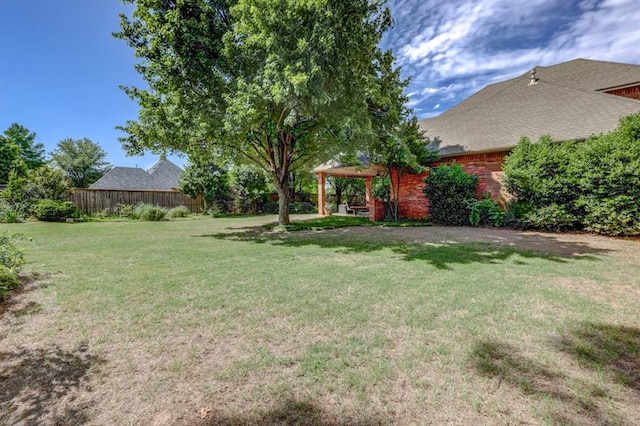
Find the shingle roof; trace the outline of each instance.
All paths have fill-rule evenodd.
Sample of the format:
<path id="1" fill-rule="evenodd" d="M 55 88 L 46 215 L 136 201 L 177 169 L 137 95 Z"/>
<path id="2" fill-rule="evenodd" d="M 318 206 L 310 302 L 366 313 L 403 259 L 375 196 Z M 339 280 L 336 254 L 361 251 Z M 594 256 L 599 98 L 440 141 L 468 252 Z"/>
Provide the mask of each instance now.
<path id="1" fill-rule="evenodd" d="M 488 86 L 439 116 L 421 121 L 420 126 L 431 140 L 430 147 L 439 150 L 440 155 L 493 151 L 511 148 L 516 145 L 521 136 L 527 136 L 534 140 L 547 133 L 556 141 L 583 139 L 591 135 L 613 130 L 623 116 L 640 112 L 640 101 L 607 94 L 600 90 L 640 83 L 640 66 L 636 65 L 580 59 L 548 67 L 536 67 L 537 83 L 532 85 L 530 71 L 514 79 Z"/>
<path id="2" fill-rule="evenodd" d="M 179 186 L 178 182 L 180 177 L 181 169 L 177 166 L 168 160 L 161 160 L 149 169 L 149 171 L 140 168 L 122 167 L 114 167 L 101 178 L 88 188 L 92 189 L 129 190 L 175 190 Z"/>
<path id="3" fill-rule="evenodd" d="M 150 168 L 148 172 L 154 180 L 155 184 L 161 188 L 178 188 L 178 184 L 182 170 L 176 165 L 170 161 L 165 159 L 160 161 Z"/>

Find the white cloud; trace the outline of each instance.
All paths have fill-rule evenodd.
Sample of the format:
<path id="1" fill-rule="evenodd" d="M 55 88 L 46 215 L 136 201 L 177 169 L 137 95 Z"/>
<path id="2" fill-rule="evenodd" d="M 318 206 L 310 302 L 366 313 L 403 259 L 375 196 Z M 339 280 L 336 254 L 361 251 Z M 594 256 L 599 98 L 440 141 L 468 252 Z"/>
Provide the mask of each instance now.
<path id="1" fill-rule="evenodd" d="M 428 99 L 434 100 L 446 109 L 488 84 L 521 75 L 537 65 L 546 66 L 580 57 L 612 61 L 640 63 L 638 48 L 640 44 L 640 8 L 637 0 L 584 0 L 573 6 L 564 0 L 532 0 L 520 2 L 509 0 L 452 0 L 445 3 L 434 0 L 391 0 L 389 4 L 396 20 L 396 26 L 383 41 L 393 48 L 405 75 L 413 78 L 410 85 L 411 103 L 416 108 Z"/>

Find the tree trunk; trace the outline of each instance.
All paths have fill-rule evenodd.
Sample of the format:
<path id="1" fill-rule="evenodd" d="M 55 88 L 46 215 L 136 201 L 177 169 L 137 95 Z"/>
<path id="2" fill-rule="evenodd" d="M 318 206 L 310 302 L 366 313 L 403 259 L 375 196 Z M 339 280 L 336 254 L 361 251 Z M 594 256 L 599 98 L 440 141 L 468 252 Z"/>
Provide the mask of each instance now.
<path id="1" fill-rule="evenodd" d="M 278 194 L 279 200 L 279 212 L 278 225 L 290 225 L 289 208 L 289 189 L 288 174 L 285 174 L 285 181 L 283 182 L 276 178 L 276 190 Z"/>
<path id="2" fill-rule="evenodd" d="M 393 219 L 398 222 L 399 218 L 399 204 L 400 200 L 399 198 L 400 188 L 400 182 L 402 174 L 399 170 L 395 170 L 395 174 L 396 180 L 393 179 L 393 169 L 390 173 L 391 178 L 390 181 L 390 205 L 392 212 Z"/>
<path id="3" fill-rule="evenodd" d="M 342 188 L 337 185 L 336 185 L 335 189 L 336 195 L 336 205 L 338 205 L 342 204 Z"/>

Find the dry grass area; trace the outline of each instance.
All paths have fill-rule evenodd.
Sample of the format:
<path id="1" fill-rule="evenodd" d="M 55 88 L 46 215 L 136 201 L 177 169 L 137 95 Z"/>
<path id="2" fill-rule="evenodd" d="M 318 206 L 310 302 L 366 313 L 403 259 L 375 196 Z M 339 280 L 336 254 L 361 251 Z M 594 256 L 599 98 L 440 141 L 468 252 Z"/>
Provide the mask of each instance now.
<path id="1" fill-rule="evenodd" d="M 117 222 L 0 225 L 0 232 L 7 229 L 33 238 L 25 244 L 27 262 L 22 290 L 0 308 L 0 424 L 193 425 L 296 424 L 309 425 L 448 424 L 517 424 L 640 425 L 640 242 L 577 234 L 560 235 L 495 229 L 423 227 L 350 227 L 327 230 L 289 232 L 262 227 L 274 217 L 171 221 L 163 223 Z"/>

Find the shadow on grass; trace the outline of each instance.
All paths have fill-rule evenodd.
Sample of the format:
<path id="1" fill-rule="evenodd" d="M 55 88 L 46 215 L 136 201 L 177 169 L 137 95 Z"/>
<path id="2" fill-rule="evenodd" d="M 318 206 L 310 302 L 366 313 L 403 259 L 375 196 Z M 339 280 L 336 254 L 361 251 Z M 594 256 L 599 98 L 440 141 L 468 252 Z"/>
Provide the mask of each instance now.
<path id="1" fill-rule="evenodd" d="M 628 424 L 629 417 L 622 405 L 612 406 L 610 402 L 614 396 L 607 393 L 615 389 L 616 384 L 625 386 L 637 395 L 640 391 L 640 328 L 585 322 L 569 330 L 559 339 L 552 342 L 554 348 L 575 358 L 583 369 L 587 370 L 586 379 L 571 376 L 569 372 L 554 371 L 537 361 L 519 354 L 518 349 L 508 343 L 491 340 L 479 341 L 473 348 L 469 357 L 471 366 L 479 375 L 499 380 L 491 392 L 495 392 L 504 381 L 528 397 L 535 397 L 539 400 L 554 400 L 556 404 L 547 414 L 552 424 Z M 606 372 L 611 380 L 603 380 L 593 372 Z"/>
<path id="2" fill-rule="evenodd" d="M 22 299 L 18 296 L 35 290 L 39 288 L 44 288 L 47 286 L 46 279 L 52 275 L 44 275 L 36 273 L 31 273 L 33 274 L 19 276 L 20 281 L 20 285 L 10 291 L 8 297 L 4 300 L 0 302 L 0 317 L 6 314 L 12 314 L 16 317 L 24 316 L 39 313 L 41 310 L 41 306 L 35 302 L 29 302 L 23 306 Z"/>
<path id="3" fill-rule="evenodd" d="M 57 347 L 34 350 L 22 349 L 16 352 L 0 350 L 0 424 L 61 424 L 70 425 L 87 423 L 87 418 L 81 409 L 73 408 L 73 391 L 79 388 L 84 378 L 92 366 L 103 363 L 102 360 L 88 353 L 85 346 L 74 352 L 64 351 Z"/>
<path id="4" fill-rule="evenodd" d="M 341 426 L 351 425 L 356 426 L 367 426 L 391 424 L 391 421 L 378 418 L 352 418 L 338 419 L 312 402 L 295 400 L 288 400 L 280 405 L 265 412 L 254 415 L 249 414 L 245 416 L 230 416 L 226 417 L 213 415 L 213 416 L 203 421 L 201 425 L 231 426 L 244 425 L 294 425 Z"/>
<path id="5" fill-rule="evenodd" d="M 526 396 L 539 402 L 546 401 L 553 401 L 552 406 L 547 406 L 543 415 L 546 422 L 553 424 L 625 424 L 621 417 L 622 413 L 609 412 L 604 406 L 610 398 L 600 384 L 587 383 L 550 369 L 537 361 L 519 354 L 517 348 L 503 342 L 490 340 L 478 342 L 471 352 L 470 361 L 475 371 L 482 376 L 498 380 L 491 393 L 497 391 L 501 384 L 505 382 Z"/>
<path id="6" fill-rule="evenodd" d="M 557 345 L 560 350 L 571 355 L 577 359 L 581 366 L 598 371 L 604 370 L 610 373 L 616 382 L 640 393 L 640 328 L 585 322 L 571 330 L 558 341 Z"/>
<path id="7" fill-rule="evenodd" d="M 485 340 L 477 343 L 471 352 L 470 360 L 472 366 L 480 375 L 491 378 L 496 378 L 509 383 L 526 394 L 548 395 L 558 399 L 566 400 L 569 396 L 557 388 L 555 382 L 564 378 L 561 374 L 550 370 L 532 359 L 519 355 L 516 348 L 506 343 L 490 340 Z"/>
<path id="8" fill-rule="evenodd" d="M 407 261 L 425 261 L 439 269 L 450 269 L 453 264 L 471 264 L 475 263 L 490 264 L 499 263 L 517 255 L 526 259 L 543 259 L 558 263 L 564 263 L 571 259 L 582 260 L 597 260 L 596 255 L 606 253 L 610 250 L 597 248 L 584 243 L 560 241 L 553 235 L 527 234 L 513 232 L 513 241 L 505 242 L 503 236 L 498 237 L 485 230 L 477 231 L 486 234 L 486 241 L 465 241 L 461 236 L 460 241 L 440 240 L 408 242 L 397 239 L 391 234 L 382 234 L 376 227 L 349 227 L 318 231 L 291 232 L 263 227 L 252 227 L 228 232 L 201 236 L 227 240 L 264 244 L 267 243 L 292 247 L 313 246 L 334 250 L 340 253 L 367 253 L 384 250 L 389 250 Z M 516 260 L 515 264 L 524 264 L 524 260 Z M 468 229 L 471 234 L 476 229 Z M 403 230 L 410 232 L 410 228 Z"/>

